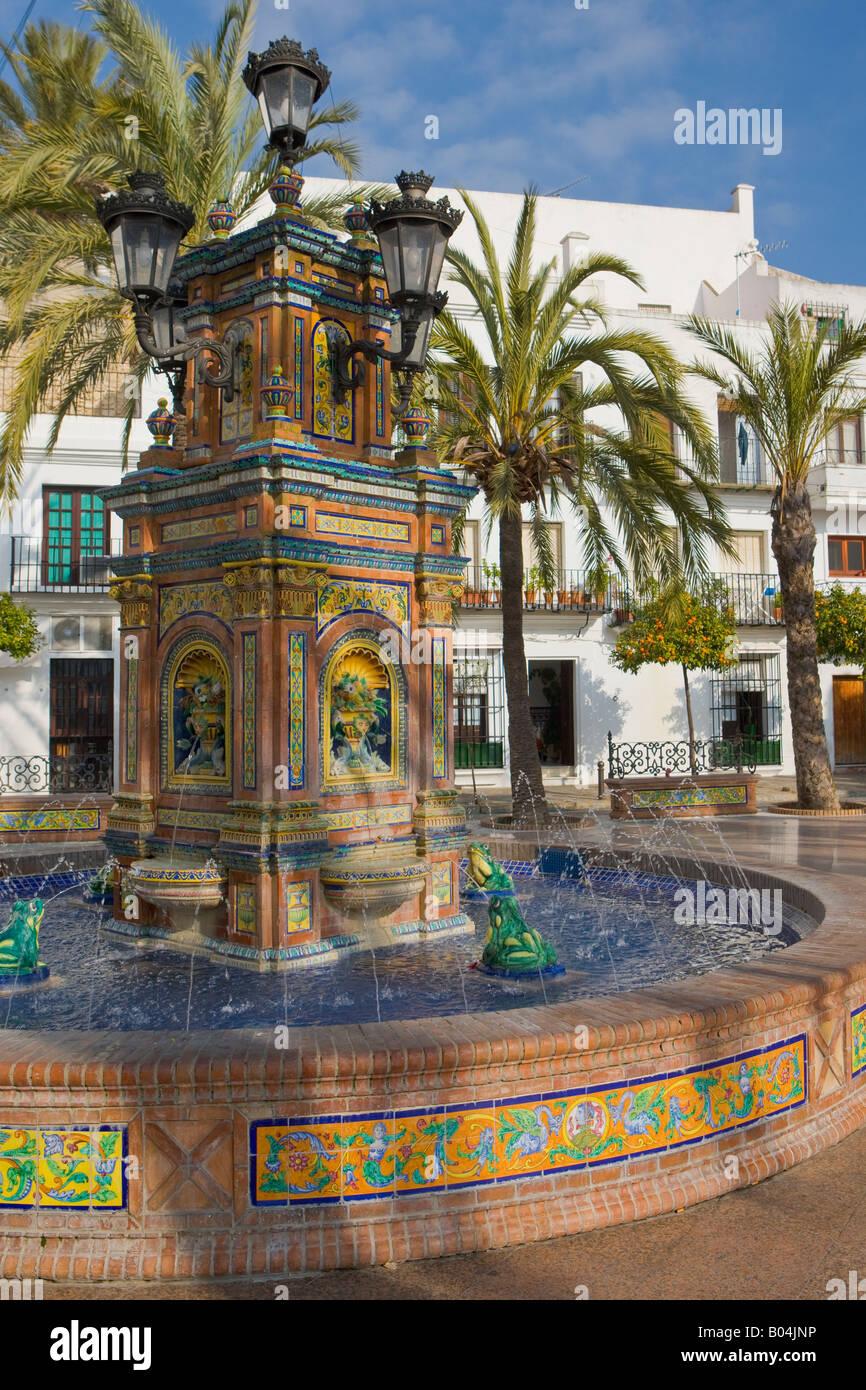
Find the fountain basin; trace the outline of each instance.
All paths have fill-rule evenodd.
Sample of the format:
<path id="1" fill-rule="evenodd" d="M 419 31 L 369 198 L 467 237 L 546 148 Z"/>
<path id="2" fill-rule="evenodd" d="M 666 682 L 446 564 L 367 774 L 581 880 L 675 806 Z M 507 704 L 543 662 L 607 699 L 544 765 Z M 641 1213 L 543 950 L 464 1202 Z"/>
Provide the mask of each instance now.
<path id="1" fill-rule="evenodd" d="M 648 880 L 660 873 L 773 891 L 820 923 L 808 937 L 766 958 L 649 988 L 586 995 L 551 1006 L 545 997 L 512 1013 L 495 1008 L 399 1021 L 288 1028 L 283 1048 L 274 1048 L 274 1026 L 132 1034 L 127 1047 L 118 1032 L 11 1032 L 0 1064 L 0 1160 L 14 1143 L 40 1145 L 59 1131 L 90 1131 L 94 1151 L 120 1129 L 122 1152 L 138 1156 L 127 1183 L 101 1198 L 96 1173 L 89 1199 L 73 1211 L 54 1203 L 47 1229 L 38 1186 L 17 1200 L 10 1235 L 0 1238 L 0 1275 L 54 1278 L 177 1278 L 282 1274 L 492 1248 L 663 1213 L 757 1182 L 837 1142 L 866 1121 L 866 966 L 859 882 L 797 870 L 797 880 L 691 857 L 634 854 L 629 871 Z M 616 856 L 588 848 L 588 867 L 617 869 Z M 501 859 L 524 859 L 524 848 L 493 848 Z M 547 871 L 556 872 L 555 851 L 546 851 Z"/>
<path id="2" fill-rule="evenodd" d="M 362 851 L 332 856 L 320 867 L 320 879 L 325 897 L 340 914 L 351 919 L 362 918 L 371 921 L 379 921 L 390 916 L 413 897 L 417 898 L 425 887 L 428 868 L 426 862 L 414 856 L 410 859 L 389 863 L 385 855 Z"/>
<path id="3" fill-rule="evenodd" d="M 198 927 L 205 934 L 209 934 L 205 929 L 213 925 L 212 917 L 224 902 L 228 879 L 219 867 L 212 863 L 178 863 L 165 857 L 132 862 L 126 880 L 128 890 L 163 914 L 173 928 L 179 931 L 191 931 Z"/>

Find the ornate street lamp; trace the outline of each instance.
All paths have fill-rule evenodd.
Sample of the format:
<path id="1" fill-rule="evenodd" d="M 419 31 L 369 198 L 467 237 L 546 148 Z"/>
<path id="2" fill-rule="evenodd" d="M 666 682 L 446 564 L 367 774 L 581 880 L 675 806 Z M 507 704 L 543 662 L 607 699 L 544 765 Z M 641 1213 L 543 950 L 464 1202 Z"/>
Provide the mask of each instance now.
<path id="1" fill-rule="evenodd" d="M 106 195 L 96 201 L 97 213 L 111 240 L 120 293 L 133 302 L 137 337 L 143 351 L 157 360 L 163 372 L 178 364 L 198 358 L 198 380 L 223 389 L 227 400 L 233 399 L 236 345 L 211 339 L 188 340 L 174 312 L 182 302 L 168 289 L 181 241 L 195 223 L 192 209 L 168 196 L 162 174 L 137 171 L 128 177 L 129 190 Z M 209 354 L 217 359 L 220 369 L 214 373 L 203 359 Z"/>
<path id="2" fill-rule="evenodd" d="M 378 240 L 390 302 L 401 313 L 395 348 L 387 351 L 379 341 L 362 339 L 336 347 L 336 393 L 340 399 L 363 384 L 365 373 L 364 362 L 352 360 L 361 357 L 367 361 L 388 360 L 397 371 L 405 374 L 398 415 L 404 412 L 411 394 L 411 377 L 424 369 L 433 322 L 447 301 L 447 295 L 437 289 L 449 238 L 461 221 L 463 212 L 451 207 L 446 196 L 434 203 L 426 196 L 434 180 L 423 172 L 401 172 L 396 179 L 401 195 L 384 205 L 372 200 L 366 223 Z"/>
<path id="3" fill-rule="evenodd" d="M 250 52 L 242 78 L 258 103 L 270 147 L 279 152 L 281 163 L 292 166 L 305 143 L 314 105 L 328 86 L 331 74 L 329 70 L 320 60 L 316 48 L 305 53 L 297 41 L 284 37 L 275 41 L 262 53 Z"/>

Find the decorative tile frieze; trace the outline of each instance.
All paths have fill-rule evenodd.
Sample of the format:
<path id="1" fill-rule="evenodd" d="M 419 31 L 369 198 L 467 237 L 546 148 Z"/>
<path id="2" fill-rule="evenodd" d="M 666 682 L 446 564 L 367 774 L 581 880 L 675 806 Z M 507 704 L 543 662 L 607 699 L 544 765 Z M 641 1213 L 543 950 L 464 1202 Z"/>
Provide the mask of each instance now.
<path id="1" fill-rule="evenodd" d="M 421 624 L 426 626 L 451 627 L 454 623 L 454 611 L 465 591 L 465 586 L 462 580 L 451 576 L 427 572 L 416 575 L 416 585 L 419 607 L 419 616 Z"/>

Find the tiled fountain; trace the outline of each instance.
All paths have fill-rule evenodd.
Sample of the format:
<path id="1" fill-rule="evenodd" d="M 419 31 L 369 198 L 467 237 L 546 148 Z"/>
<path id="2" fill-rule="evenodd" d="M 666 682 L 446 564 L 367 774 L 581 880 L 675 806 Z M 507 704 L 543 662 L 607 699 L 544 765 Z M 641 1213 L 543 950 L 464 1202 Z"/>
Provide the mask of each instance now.
<path id="1" fill-rule="evenodd" d="M 119 868 L 112 907 L 83 918 L 96 947 L 111 933 L 99 980 L 124 1005 L 124 968 L 141 947 L 145 999 L 158 988 L 158 956 L 189 965 L 184 998 L 193 1000 L 201 961 L 274 1001 L 256 1027 L 95 1029 L 65 1024 L 64 964 L 38 945 L 38 921 L 74 883 L 18 881 L 5 894 L 29 900 L 0 934 L 0 974 L 22 960 L 40 977 L 0 994 L 3 1027 L 0 1057 L 0 1277 L 78 1278 L 264 1276 L 505 1245 L 672 1210 L 757 1180 L 834 1142 L 866 1120 L 866 967 L 858 890 L 804 873 L 796 884 L 726 864 L 630 856 L 631 879 L 692 879 L 775 890 L 812 921 L 812 933 L 767 957 L 614 993 L 584 991 L 520 912 L 521 875 L 549 874 L 554 895 L 623 878 L 615 854 L 502 845 L 470 854 L 474 883 L 492 888 L 486 986 L 498 991 L 473 1010 L 456 964 L 453 1010 L 384 1020 L 376 974 L 373 1016 L 299 1028 L 294 968 L 331 970 L 407 950 L 439 963 L 475 929 L 459 895 L 465 821 L 453 782 L 451 644 L 463 564 L 451 552 L 452 523 L 472 495 L 424 446 L 424 420 L 407 418 L 408 448 L 392 456 L 389 364 L 379 359 L 353 394 L 334 389 L 337 349 L 357 336 L 388 343 L 396 318 L 386 300 L 382 264 L 353 209 L 348 243 L 309 228 L 294 208 L 302 180 L 285 169 L 275 182 L 276 216 L 228 237 L 224 207 L 212 219 L 215 237 L 177 262 L 189 336 L 229 335 L 237 368 L 232 390 L 189 378 L 183 448 L 167 408 L 150 418 L 154 444 L 105 500 L 124 522 L 114 593 L 122 611 L 121 758 L 105 843 Z M 527 961 L 538 977 L 511 1011 L 504 1002 Z M 59 999 L 61 1027 L 39 1027 L 41 1000 Z"/>

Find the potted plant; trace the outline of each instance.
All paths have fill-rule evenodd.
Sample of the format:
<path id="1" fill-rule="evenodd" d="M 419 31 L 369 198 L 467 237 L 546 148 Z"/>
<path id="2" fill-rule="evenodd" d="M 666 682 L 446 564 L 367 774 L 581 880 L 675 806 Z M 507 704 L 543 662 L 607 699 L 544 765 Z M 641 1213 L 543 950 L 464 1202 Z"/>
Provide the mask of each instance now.
<path id="1" fill-rule="evenodd" d="M 526 571 L 525 578 L 526 587 L 525 592 L 525 598 L 527 606 L 531 606 L 535 605 L 537 589 L 541 579 L 541 573 L 536 565 Z"/>
<path id="2" fill-rule="evenodd" d="M 498 565 L 484 560 L 482 564 L 482 570 L 484 577 L 484 587 L 482 593 L 482 600 L 486 606 L 499 604 L 499 592 L 501 580 L 501 572 Z"/>
<path id="3" fill-rule="evenodd" d="M 784 618 L 784 612 L 783 597 L 781 591 L 777 590 L 773 597 L 773 617 L 776 622 L 782 622 Z"/>
<path id="4" fill-rule="evenodd" d="M 572 584 L 570 591 L 570 607 L 580 607 L 584 606 L 585 600 L 584 589 L 577 584 Z"/>

